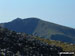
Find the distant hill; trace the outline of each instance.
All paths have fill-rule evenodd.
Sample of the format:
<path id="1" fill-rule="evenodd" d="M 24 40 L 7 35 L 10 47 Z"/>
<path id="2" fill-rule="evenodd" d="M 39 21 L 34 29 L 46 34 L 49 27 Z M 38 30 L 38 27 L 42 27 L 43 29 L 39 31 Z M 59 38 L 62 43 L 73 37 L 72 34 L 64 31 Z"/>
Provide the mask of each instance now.
<path id="1" fill-rule="evenodd" d="M 11 30 L 13 30 L 17 32 L 24 32 L 28 34 L 31 34 L 35 36 L 39 36 L 39 37 L 51 40 L 55 40 L 65 42 L 71 43 L 75 44 L 75 29 L 63 26 L 50 22 L 44 21 L 40 19 L 36 18 L 28 18 L 24 19 L 18 18 L 10 22 L 5 23 L 1 23 L 0 26 L 7 28 Z"/>

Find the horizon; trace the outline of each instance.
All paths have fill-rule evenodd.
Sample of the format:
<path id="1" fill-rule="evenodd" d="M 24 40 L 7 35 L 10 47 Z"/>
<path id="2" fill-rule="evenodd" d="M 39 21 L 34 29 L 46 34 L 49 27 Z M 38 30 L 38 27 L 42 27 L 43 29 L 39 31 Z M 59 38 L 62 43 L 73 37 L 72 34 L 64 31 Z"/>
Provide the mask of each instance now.
<path id="1" fill-rule="evenodd" d="M 27 18 L 33 17 L 42 19 L 42 20 L 54 23 L 65 26 L 73 28 L 75 28 L 75 0 L 62 0 L 64 1 L 60 0 L 15 0 L 17 1 L 13 0 L 12 1 L 8 0 L 5 0 L 7 1 L 3 0 L 1 1 L 0 2 L 0 23 L 9 22 L 19 17 L 20 18 L 24 19 Z"/>
<path id="2" fill-rule="evenodd" d="M 48 21 L 35 17 L 28 17 L 31 18 L 40 19 L 40 20 L 51 23 L 55 24 L 66 27 L 71 28 L 73 28 L 68 26 L 67 26 L 56 23 Z M 1 22 L 4 23 L 8 23 L 13 21 L 19 18 L 22 20 L 27 19 L 29 18 L 22 18 L 18 17 L 14 19 L 6 22 Z M 73 29 L 75 29 L 74 27 Z"/>

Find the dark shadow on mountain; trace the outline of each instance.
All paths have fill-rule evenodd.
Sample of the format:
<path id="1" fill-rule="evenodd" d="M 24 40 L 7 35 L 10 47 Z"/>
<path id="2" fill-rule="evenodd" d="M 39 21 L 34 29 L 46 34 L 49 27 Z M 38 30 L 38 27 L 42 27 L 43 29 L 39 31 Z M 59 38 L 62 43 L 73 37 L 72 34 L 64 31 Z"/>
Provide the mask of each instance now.
<path id="1" fill-rule="evenodd" d="M 4 27 L 9 29 L 12 30 L 16 31 L 17 32 L 24 32 L 28 34 L 32 34 L 32 33 L 35 29 L 38 24 L 39 19 L 33 18 L 28 18 L 23 20 L 19 18 L 16 19 L 11 22 L 7 23 L 6 23 Z"/>
<path id="2" fill-rule="evenodd" d="M 54 34 L 56 35 L 52 35 L 51 38 L 53 40 L 62 41 L 63 42 L 74 43 L 75 45 L 75 42 L 72 41 L 74 40 L 69 37 L 64 35 L 58 34 Z"/>

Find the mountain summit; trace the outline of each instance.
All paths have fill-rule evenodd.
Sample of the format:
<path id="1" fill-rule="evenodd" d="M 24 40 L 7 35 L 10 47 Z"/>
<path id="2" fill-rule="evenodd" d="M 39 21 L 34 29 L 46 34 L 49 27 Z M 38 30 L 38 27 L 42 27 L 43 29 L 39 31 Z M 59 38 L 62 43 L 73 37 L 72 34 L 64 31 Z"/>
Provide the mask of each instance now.
<path id="1" fill-rule="evenodd" d="M 52 40 L 56 40 L 70 43 L 74 43 L 75 45 L 75 29 L 63 26 L 53 23 L 41 20 L 41 19 L 36 18 L 32 17 L 34 18 L 28 18 L 24 19 L 18 18 L 10 22 L 6 23 L 1 23 L 0 26 L 7 28 L 10 30 L 13 30 L 17 32 L 24 32 L 28 34 L 31 34 L 35 36 L 39 36 L 39 37 L 48 39 Z"/>

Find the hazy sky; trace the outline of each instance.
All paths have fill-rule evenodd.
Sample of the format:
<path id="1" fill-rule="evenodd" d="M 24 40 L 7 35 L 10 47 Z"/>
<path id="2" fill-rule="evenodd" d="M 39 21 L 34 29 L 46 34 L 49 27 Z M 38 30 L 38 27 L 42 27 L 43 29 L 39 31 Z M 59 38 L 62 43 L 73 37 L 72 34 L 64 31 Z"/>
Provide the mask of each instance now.
<path id="1" fill-rule="evenodd" d="M 12 20 L 18 17 L 22 18 L 35 17 L 48 21 L 63 25 L 75 28 L 75 0 L 0 0 L 0 23 L 3 22 L 7 22 Z"/>

